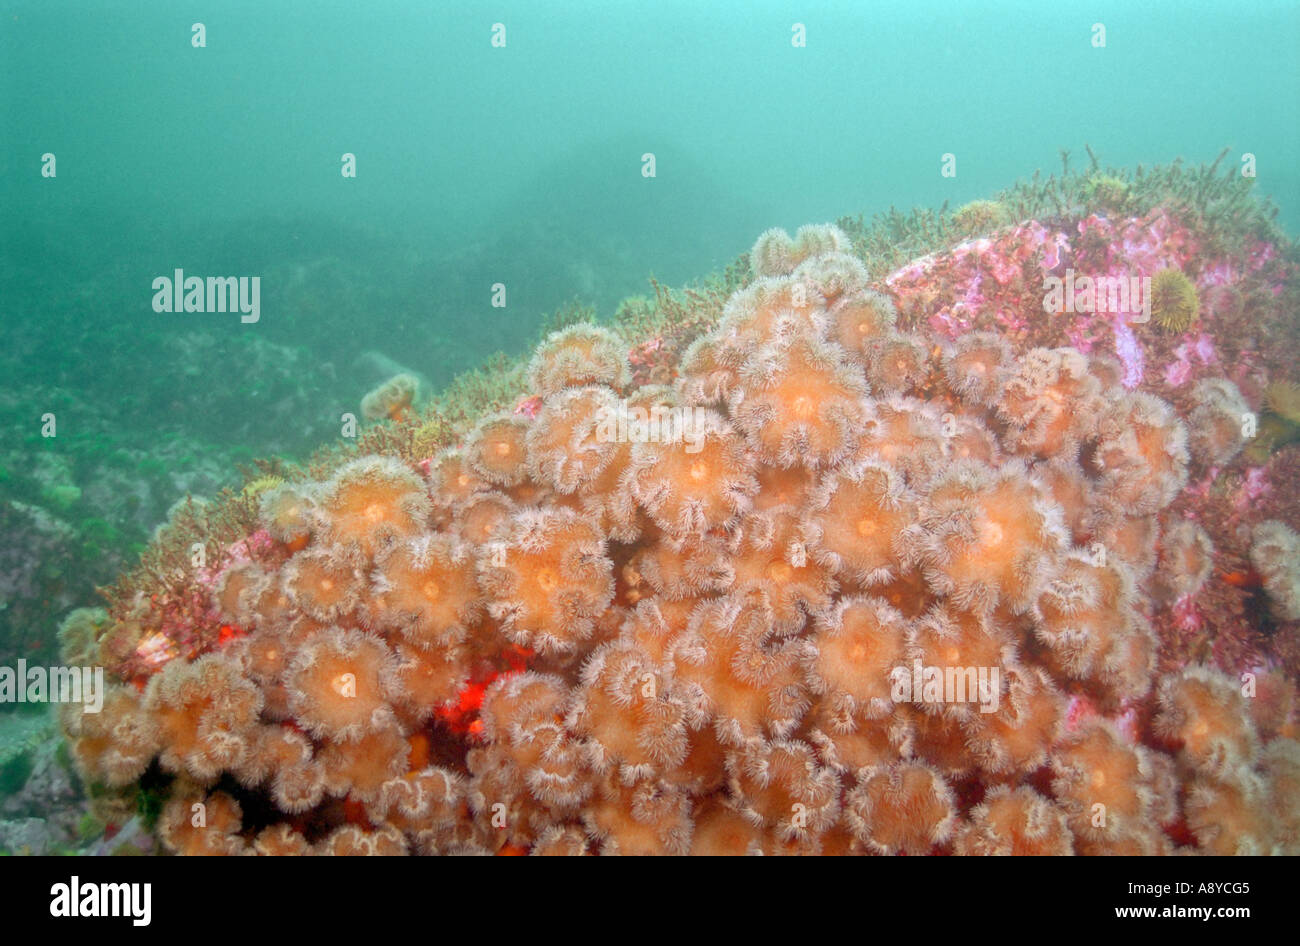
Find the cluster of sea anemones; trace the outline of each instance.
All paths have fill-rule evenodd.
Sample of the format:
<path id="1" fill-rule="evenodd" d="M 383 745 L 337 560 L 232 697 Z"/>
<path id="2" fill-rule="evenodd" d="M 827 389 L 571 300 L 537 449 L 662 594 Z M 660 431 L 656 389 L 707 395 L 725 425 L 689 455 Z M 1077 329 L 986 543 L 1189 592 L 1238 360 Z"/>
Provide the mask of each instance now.
<path id="1" fill-rule="evenodd" d="M 1289 701 L 1267 728 L 1257 726 L 1241 682 L 1209 668 L 1160 675 L 1145 594 L 1189 595 L 1212 578 L 1213 547 L 1194 524 L 1161 521 L 1188 478 L 1188 422 L 1157 397 L 1120 388 L 1114 364 L 1067 348 L 1021 351 L 991 332 L 939 344 L 899 331 L 891 299 L 869 287 L 865 269 L 833 226 L 763 234 L 750 257 L 757 280 L 733 296 L 717 326 L 685 350 L 672 387 L 634 387 L 619 336 L 588 325 L 553 334 L 534 355 L 530 377 L 539 410 L 485 417 L 462 442 L 418 466 L 362 455 L 320 480 L 285 483 L 260 499 L 270 550 L 227 567 L 213 584 L 212 602 L 232 632 L 198 660 L 175 659 L 149 680 L 117 680 L 101 715 L 69 714 L 74 750 L 88 778 L 121 787 L 154 766 L 174 780 L 159 832 L 171 850 L 188 853 L 1102 853 L 1167 852 L 1190 836 L 1211 852 L 1296 851 L 1300 760 Z M 1222 463 L 1239 449 L 1230 428 L 1241 398 L 1227 382 L 1197 395 L 1206 428 L 1190 438 L 1207 463 Z M 1285 610 L 1294 587 L 1294 532 L 1260 529 L 1256 564 Z"/>

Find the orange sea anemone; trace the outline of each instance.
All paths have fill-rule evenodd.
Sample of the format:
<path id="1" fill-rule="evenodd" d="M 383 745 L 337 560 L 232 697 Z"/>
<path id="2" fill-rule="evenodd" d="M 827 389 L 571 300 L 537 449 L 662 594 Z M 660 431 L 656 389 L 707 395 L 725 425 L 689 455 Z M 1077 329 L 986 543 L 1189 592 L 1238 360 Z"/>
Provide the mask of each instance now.
<path id="1" fill-rule="evenodd" d="M 72 722 L 67 726 L 72 754 L 83 770 L 109 786 L 125 786 L 141 776 L 158 750 L 161 736 L 156 719 L 142 707 L 141 701 L 133 688 L 122 686 L 108 686 L 99 713 L 86 712 L 86 706 L 74 706 L 71 711 Z"/>
<path id="2" fill-rule="evenodd" d="M 1205 853 L 1215 856 L 1258 856 L 1274 853 L 1271 842 L 1273 831 L 1269 815 L 1267 782 L 1257 774 L 1249 770 L 1223 771 L 1219 777 L 1203 777 L 1193 782 L 1187 794 L 1185 812 L 1188 827 Z"/>
<path id="3" fill-rule="evenodd" d="M 897 320 L 897 310 L 892 298 L 883 293 L 867 289 L 847 295 L 836 302 L 827 315 L 829 338 L 850 354 L 862 357 L 866 345 L 891 333 Z"/>
<path id="4" fill-rule="evenodd" d="M 1018 452 L 1030 452 L 1042 457 L 1076 455 L 1084 439 L 1090 436 L 1104 402 L 1100 381 L 1090 372 L 1088 358 L 1076 350 L 1068 348 L 1054 349 L 1037 348 L 1030 351 L 1011 366 L 996 409 L 1008 426 L 1007 445 Z"/>
<path id="5" fill-rule="evenodd" d="M 285 483 L 273 488 L 262 494 L 259 501 L 260 519 L 275 539 L 286 544 L 301 546 L 309 539 L 313 523 L 315 502 L 312 490 L 301 485 Z"/>
<path id="6" fill-rule="evenodd" d="M 804 648 L 793 639 L 778 643 L 769 639 L 773 620 L 770 607 L 761 593 L 705 600 L 692 614 L 688 627 L 676 640 L 672 652 L 677 692 L 699 723 L 711 721 L 723 744 L 740 745 L 750 738 L 768 735 L 780 737 L 789 733 L 807 709 L 808 702 L 799 661 Z"/>
<path id="7" fill-rule="evenodd" d="M 1199 770 L 1218 775 L 1252 764 L 1259 751 L 1258 738 L 1240 685 L 1224 673 L 1198 666 L 1189 666 L 1180 673 L 1168 675 L 1161 680 L 1157 693 L 1160 708 L 1154 722 L 1157 732 L 1181 747 L 1181 756 Z"/>
<path id="8" fill-rule="evenodd" d="M 843 361 L 839 348 L 802 334 L 776 340 L 751 358 L 741 371 L 740 385 L 732 396 L 731 413 L 736 424 L 765 462 L 785 467 L 804 465 L 814 468 L 828 466 L 850 454 L 867 416 L 863 400 L 867 389 L 860 376 Z"/>
<path id="9" fill-rule="evenodd" d="M 1057 856 L 1074 854 L 1074 850 L 1065 812 L 1051 801 L 1028 787 L 1013 788 L 1003 785 L 992 789 L 983 802 L 972 811 L 969 822 L 956 835 L 956 853 L 963 855 Z"/>
<path id="10" fill-rule="evenodd" d="M 532 422 L 520 415 L 501 413 L 484 418 L 468 436 L 465 452 L 470 467 L 486 480 L 498 486 L 509 487 L 518 485 L 527 475 L 527 437 Z"/>
<path id="11" fill-rule="evenodd" d="M 733 528 L 729 544 L 734 590 L 741 593 L 761 592 L 768 604 L 772 619 L 771 634 L 785 635 L 799 632 L 808 616 L 816 616 L 829 608 L 838 585 L 829 568 L 815 557 L 808 548 L 808 538 L 798 522 L 796 511 L 789 508 L 778 508 L 765 513 L 752 513 L 743 517 Z"/>
<path id="12" fill-rule="evenodd" d="M 298 723 L 318 738 L 354 741 L 390 721 L 393 715 L 391 703 L 395 695 L 392 676 L 396 668 L 396 658 L 384 641 L 352 629 L 331 628 L 312 634 L 299 648 L 286 673 L 291 709 Z"/>
<path id="13" fill-rule="evenodd" d="M 843 252 L 849 248 L 848 240 L 839 228 L 829 225 L 807 225 L 799 228 L 793 240 L 785 230 L 777 228 L 769 229 L 760 235 L 749 255 L 751 269 L 758 277 L 790 274 L 801 263 L 811 257 Z"/>
<path id="14" fill-rule="evenodd" d="M 1156 816 L 1158 811 L 1171 811 L 1174 804 L 1171 782 L 1159 778 L 1150 750 L 1126 741 L 1113 725 L 1098 718 L 1088 722 L 1062 739 L 1053 757 L 1053 793 L 1064 810 L 1079 853 L 1105 853 L 1112 850 L 1124 850 L 1126 845 L 1132 843 L 1153 853 L 1158 846 Z"/>
<path id="15" fill-rule="evenodd" d="M 799 740 L 771 740 L 752 740 L 728 756 L 729 784 L 741 814 L 755 824 L 773 831 L 779 840 L 807 842 L 815 839 L 831 826 L 839 815 L 839 781 L 834 771 L 822 765 L 809 745 Z"/>
<path id="16" fill-rule="evenodd" d="M 922 855 L 949 841 L 956 822 L 955 796 L 942 776 L 930 766 L 915 762 L 899 762 L 892 765 L 864 768 L 855 775 L 856 784 L 846 798 L 845 815 L 850 830 L 856 839 L 874 853 Z"/>
<path id="17" fill-rule="evenodd" d="M 737 354 L 747 357 L 762 345 L 779 338 L 795 334 L 821 334 L 824 328 L 824 308 L 827 302 L 820 293 L 803 280 L 789 276 L 760 279 L 731 296 L 725 305 L 718 328 L 707 337 L 714 338 L 723 346 L 714 353 L 733 360 Z M 700 367 L 709 367 L 709 361 Z"/>
<path id="18" fill-rule="evenodd" d="M 486 604 L 478 585 L 474 547 L 446 534 L 430 533 L 394 544 L 376 558 L 372 591 L 366 605 L 366 611 L 375 627 L 396 632 L 411 643 L 421 647 L 445 646 L 464 640 L 468 628 L 478 619 Z"/>
<path id="19" fill-rule="evenodd" d="M 1251 563 L 1262 577 L 1264 586 L 1275 611 L 1284 621 L 1300 620 L 1300 535 L 1279 520 L 1268 520 L 1257 525 L 1253 531 L 1250 552 Z"/>
<path id="20" fill-rule="evenodd" d="M 603 781 L 598 792 L 583 812 L 582 819 L 588 834 L 594 838 L 602 855 L 683 855 L 689 850 L 691 829 L 690 800 L 680 788 L 661 780 L 649 779 L 626 785 L 611 777 Z"/>
<path id="21" fill-rule="evenodd" d="M 1141 391 L 1126 394 L 1111 402 L 1098 421 L 1098 442 L 1094 462 L 1102 474 L 1100 487 L 1112 501 L 1125 507 L 1130 514 L 1145 514 L 1159 511 L 1170 504 L 1187 482 L 1187 430 L 1168 403 Z"/>
<path id="22" fill-rule="evenodd" d="M 969 404 L 985 407 L 996 406 L 1001 396 L 1013 358 L 1010 345 L 1001 335 L 989 332 L 975 332 L 963 336 L 953 343 L 943 355 L 943 368 L 946 379 L 952 391 Z"/>
<path id="23" fill-rule="evenodd" d="M 342 741 L 326 742 L 319 755 L 321 770 L 325 773 L 325 790 L 333 795 L 348 796 L 362 802 L 373 802 L 386 782 L 407 772 L 410 753 L 410 746 L 401 728 L 389 715 L 379 722 L 379 716 L 372 716 L 370 723 L 358 737 Z"/>
<path id="24" fill-rule="evenodd" d="M 754 461 L 742 440 L 720 415 L 712 411 L 697 409 L 682 415 L 680 428 L 671 438 L 634 444 L 627 478 L 630 494 L 660 528 L 673 535 L 697 534 L 723 526 L 750 506 L 750 498 L 759 488 L 753 474 Z"/>
<path id="25" fill-rule="evenodd" d="M 666 670 L 640 648 L 622 640 L 598 647 L 583 665 L 581 679 L 585 689 L 580 699 L 568 715 L 568 727 L 585 738 L 597 772 L 616 765 L 623 781 L 629 782 L 684 763 L 688 746 L 685 707 L 671 694 Z"/>
<path id="26" fill-rule="evenodd" d="M 949 426 L 936 407 L 926 402 L 907 396 L 894 395 L 874 402 L 858 447 L 858 455 L 882 460 L 904 475 L 908 482 L 918 486 L 928 479 L 950 459 L 949 454 L 954 440 L 947 435 L 959 433 L 956 425 Z M 977 450 L 971 458 L 979 458 Z"/>
<path id="27" fill-rule="evenodd" d="M 317 548 L 313 547 L 297 553 L 281 569 L 281 589 L 292 605 L 316 621 L 323 623 L 333 623 L 353 614 L 361 603 L 367 584 L 359 553 L 353 547 Z"/>
<path id="28" fill-rule="evenodd" d="M 571 494 L 592 481 L 612 462 L 619 450 L 618 422 L 620 401 L 608 388 L 590 386 L 565 390 L 547 399 L 527 435 L 528 472 L 535 480 L 565 494 Z"/>
<path id="29" fill-rule="evenodd" d="M 814 646 L 804 650 L 803 661 L 808 686 L 845 729 L 856 726 L 857 721 L 885 719 L 893 710 L 894 677 L 901 667 L 910 671 L 906 657 L 908 623 L 897 611 L 878 599 L 854 597 L 842 599 L 815 622 Z"/>
<path id="30" fill-rule="evenodd" d="M 246 853 L 246 842 L 239 836 L 243 815 L 239 803 L 222 791 L 205 794 L 200 791 L 174 793 L 164 806 L 159 818 L 158 834 L 167 850 L 179 855 L 230 856 Z"/>
<path id="31" fill-rule="evenodd" d="M 867 587 L 891 580 L 907 562 L 914 560 L 920 546 L 921 532 L 917 524 L 920 506 L 918 498 L 889 464 L 869 458 L 827 472 L 809 499 L 803 522 L 810 553 L 842 579 Z"/>
<path id="32" fill-rule="evenodd" d="M 987 611 L 1001 603 L 1019 613 L 1029 609 L 1049 577 L 1057 554 L 1064 548 L 1066 538 L 1059 508 L 1047 500 L 1044 489 L 1019 462 L 1008 463 L 996 470 L 975 462 L 957 464 L 936 478 L 929 493 L 928 510 L 922 521 L 928 534 L 923 555 L 925 576 L 935 590 L 950 597 L 959 608 Z"/>
<path id="33" fill-rule="evenodd" d="M 457 512 L 467 504 L 491 488 L 491 484 L 472 468 L 463 450 L 449 448 L 438 453 L 431 461 L 429 475 L 429 492 L 434 510 L 441 515 Z"/>
<path id="34" fill-rule="evenodd" d="M 399 538 L 416 534 L 426 527 L 432 511 L 423 482 L 403 464 L 387 457 L 369 456 L 346 463 L 321 490 L 315 513 L 324 542 L 357 549 L 368 559 L 380 549 Z"/>
<path id="35" fill-rule="evenodd" d="M 1248 419 L 1253 415 L 1250 408 L 1236 385 L 1225 378 L 1206 378 L 1197 383 L 1191 394 L 1194 406 L 1187 419 L 1190 453 L 1199 462 L 1207 466 L 1225 465 L 1240 453 L 1245 444 Z"/>
<path id="36" fill-rule="evenodd" d="M 612 562 L 606 557 L 605 539 L 589 520 L 567 509 L 522 510 L 514 517 L 499 542 L 486 549 L 479 562 L 479 578 L 493 617 L 501 623 L 502 631 L 515 642 L 542 652 L 569 652 L 593 633 L 596 620 L 613 598 Z"/>
<path id="37" fill-rule="evenodd" d="M 884 394 L 903 394 L 917 392 L 929 374 L 929 351 L 924 339 L 916 335 L 894 332 L 868 341 L 864 347 L 866 359 L 866 375 L 873 392 Z"/>
<path id="38" fill-rule="evenodd" d="M 627 384 L 630 374 L 625 343 L 612 330 L 591 324 L 578 324 L 552 333 L 538 346 L 528 370 L 530 388 L 544 397 L 549 397 L 567 388 L 600 385 L 620 389 Z"/>
<path id="39" fill-rule="evenodd" d="M 1185 519 L 1177 521 L 1164 531 L 1155 579 L 1158 593 L 1163 600 L 1170 602 L 1199 591 L 1212 574 L 1214 563 L 1214 549 L 1209 536 L 1203 528 L 1194 522 Z"/>
<path id="40" fill-rule="evenodd" d="M 254 683 L 242 675 L 236 663 L 220 654 L 208 654 L 194 661 L 174 660 L 149 681 L 142 704 L 156 722 L 161 748 L 159 763 L 167 770 L 204 782 L 213 781 L 223 770 L 237 767 L 248 750 L 263 703 L 262 693 Z"/>

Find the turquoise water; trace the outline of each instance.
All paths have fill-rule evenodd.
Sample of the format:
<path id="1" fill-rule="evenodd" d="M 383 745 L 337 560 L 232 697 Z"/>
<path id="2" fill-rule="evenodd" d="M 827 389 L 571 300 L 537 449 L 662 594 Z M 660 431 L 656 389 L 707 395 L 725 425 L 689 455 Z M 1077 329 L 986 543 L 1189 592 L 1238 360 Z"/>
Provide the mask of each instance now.
<path id="1" fill-rule="evenodd" d="M 190 47 L 192 12 L 169 3 L 5 3 L 1 27 L 3 146 L 0 165 L 6 253 L 36 267 L 57 255 L 63 285 L 97 264 L 240 272 L 288 258 L 363 253 L 381 243 L 395 265 L 384 276 L 396 297 L 350 331 L 377 344 L 421 321 L 461 326 L 486 293 L 462 284 L 496 277 L 516 285 L 509 317 L 487 325 L 499 337 L 577 291 L 604 305 L 642 286 L 647 272 L 677 282 L 726 264 L 765 227 L 982 197 L 1039 168 L 1055 170 L 1063 147 L 1082 160 L 1085 143 L 1113 166 L 1210 160 L 1224 147 L 1257 155 L 1260 190 L 1277 200 L 1288 230 L 1299 224 L 1300 7 L 1293 3 L 997 3 L 973 10 L 967 4 L 757 3 L 530 3 L 214 4 L 203 9 L 207 48 Z M 273 313 L 261 330 L 280 337 L 309 337 L 314 328 Z M 39 177 L 39 156 L 57 154 L 58 181 Z M 348 181 L 339 174 L 342 153 L 357 154 L 358 176 Z M 939 176 L 944 152 L 957 155 L 957 177 Z M 653 182 L 639 174 L 645 151 L 658 158 Z M 795 21 L 806 25 L 807 47 L 791 46 Z M 1106 48 L 1092 47 L 1094 22 L 1106 26 Z M 496 22 L 506 25 L 506 48 L 491 45 Z"/>
<path id="2" fill-rule="evenodd" d="M 196 11 L 170 3 L 40 2 L 0 4 L 0 318 L 5 326 L 0 414 L 13 433 L 0 453 L 0 490 L 66 523 L 78 561 L 95 562 L 55 604 L 75 603 L 129 559 L 100 554 L 142 542 L 173 501 L 232 482 L 235 463 L 276 452 L 300 457 L 337 432 L 337 417 L 397 369 L 413 370 L 434 389 L 495 351 L 525 351 L 547 315 L 563 305 L 591 306 L 603 318 L 628 294 L 649 292 L 647 276 L 674 286 L 727 265 L 765 228 L 983 198 L 1039 169 L 1059 169 L 1061 148 L 1080 166 L 1086 144 L 1113 167 L 1255 155 L 1259 191 L 1277 202 L 1287 232 L 1299 227 L 1300 7 L 1291 2 L 989 4 L 733 3 L 212 3 Z M 229 313 L 155 313 L 152 280 L 180 269 L 193 276 L 260 276 L 260 319 L 249 325 Z M 46 411 L 61 416 L 58 443 L 37 434 Z M 509 291 L 504 309 L 490 305 L 496 283 Z M 342 175 L 343 154 L 356 155 L 356 177 Z M 205 47 L 191 44 L 196 18 L 205 27 Z M 944 153 L 955 156 L 955 177 L 940 174 Z M 643 175 L 643 155 L 654 154 L 655 177 Z"/>

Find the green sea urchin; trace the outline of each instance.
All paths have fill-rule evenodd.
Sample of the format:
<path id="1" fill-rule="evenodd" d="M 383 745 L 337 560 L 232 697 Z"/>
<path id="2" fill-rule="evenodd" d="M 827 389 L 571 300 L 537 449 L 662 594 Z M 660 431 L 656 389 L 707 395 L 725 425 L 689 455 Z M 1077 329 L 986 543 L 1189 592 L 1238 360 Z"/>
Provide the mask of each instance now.
<path id="1" fill-rule="evenodd" d="M 1162 329 L 1172 332 L 1185 332 L 1196 320 L 1199 312 L 1199 302 L 1195 284 L 1179 269 L 1168 268 L 1156 273 L 1151 282 L 1151 309 L 1153 321 Z"/>

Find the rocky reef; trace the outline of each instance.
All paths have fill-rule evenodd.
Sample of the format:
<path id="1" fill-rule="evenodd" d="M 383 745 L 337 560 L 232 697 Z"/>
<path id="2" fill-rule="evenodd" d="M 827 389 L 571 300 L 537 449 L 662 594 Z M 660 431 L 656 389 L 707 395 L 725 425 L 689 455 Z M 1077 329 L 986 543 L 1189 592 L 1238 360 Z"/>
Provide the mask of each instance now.
<path id="1" fill-rule="evenodd" d="M 1294 249 L 1233 181 L 1210 169 L 1104 172 L 1096 168 L 1021 185 L 974 209 L 769 231 L 727 273 L 685 291 L 625 302 L 612 325 L 572 324 L 544 338 L 526 365 L 500 365 L 416 406 L 407 379 L 372 393 L 363 434 L 205 506 L 185 505 L 110 593 L 107 616 L 65 626 L 64 659 L 105 665 L 112 683 L 102 714 L 66 710 L 62 722 L 102 819 L 119 824 L 144 811 L 167 850 L 188 854 L 1300 853 L 1295 448 L 1285 434 L 1286 385 L 1295 385 L 1297 276 Z"/>

